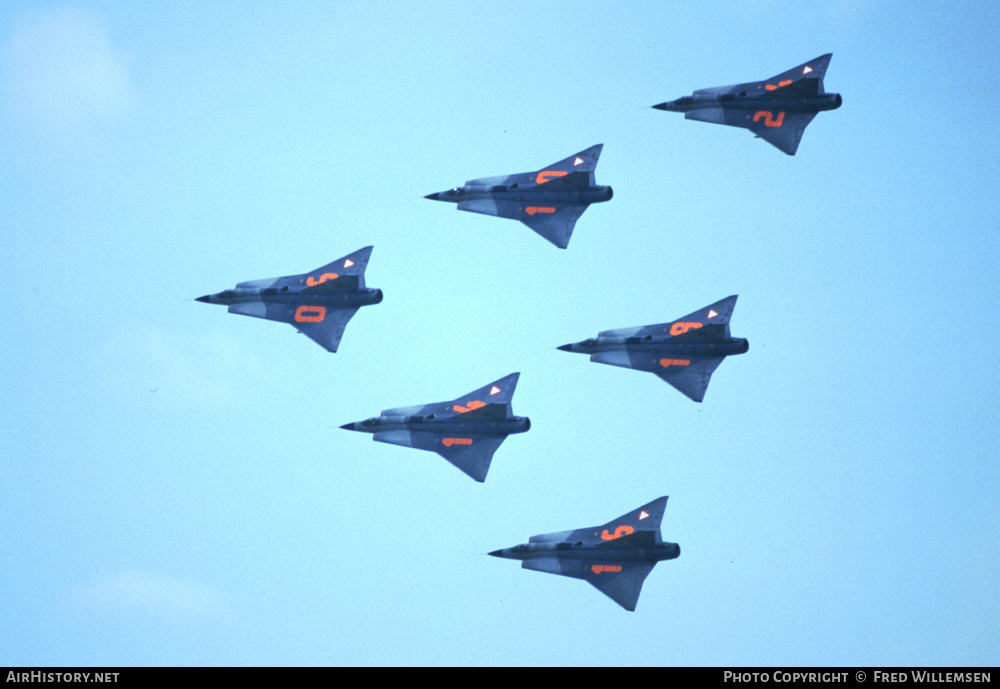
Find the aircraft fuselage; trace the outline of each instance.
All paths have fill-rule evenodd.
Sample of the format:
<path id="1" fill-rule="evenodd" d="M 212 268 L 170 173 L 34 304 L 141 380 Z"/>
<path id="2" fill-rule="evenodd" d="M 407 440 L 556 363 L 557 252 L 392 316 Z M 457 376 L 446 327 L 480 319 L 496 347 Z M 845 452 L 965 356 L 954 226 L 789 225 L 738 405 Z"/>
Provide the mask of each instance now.
<path id="1" fill-rule="evenodd" d="M 784 96 L 766 95 L 756 96 L 724 95 L 703 96 L 695 95 L 682 98 L 653 107 L 659 109 L 685 113 L 706 108 L 720 108 L 729 109 L 798 112 L 813 113 L 838 109 L 842 104 L 841 94 L 829 93 L 811 96 Z"/>
<path id="2" fill-rule="evenodd" d="M 380 289 L 367 289 L 332 291 L 284 291 L 273 288 L 236 288 L 197 299 L 208 303 L 229 305 L 256 302 L 275 303 L 285 303 L 298 305 L 309 304 L 319 304 L 331 307 L 351 308 L 381 303 L 384 295 Z"/>
<path id="3" fill-rule="evenodd" d="M 586 205 L 608 201 L 614 196 L 611 186 L 598 186 L 569 189 L 548 189 L 543 185 L 524 187 L 511 187 L 504 185 L 497 185 L 490 187 L 466 186 L 430 195 L 426 198 L 455 203 L 478 200 L 508 201 L 528 205 L 544 206 L 549 205 Z"/>
<path id="4" fill-rule="evenodd" d="M 640 547 L 616 548 L 605 545 L 591 545 L 564 543 L 529 543 L 491 552 L 491 556 L 520 560 L 557 557 L 561 559 L 593 560 L 597 562 L 602 560 L 656 562 L 678 558 L 681 551 L 677 543 L 661 543 L 654 545 Z"/>
<path id="5" fill-rule="evenodd" d="M 657 340 L 655 339 L 611 337 L 599 337 L 570 345 L 566 345 L 558 348 L 567 351 L 589 354 L 610 351 L 650 352 L 661 356 L 694 357 L 704 356 L 709 357 L 727 356 L 746 353 L 749 348 L 748 340 L 743 338 L 733 338 L 715 341 L 679 341 L 673 338 Z"/>
<path id="6" fill-rule="evenodd" d="M 363 421 L 340 426 L 345 429 L 371 433 L 379 433 L 391 431 L 418 431 L 437 433 L 448 435 L 464 435 L 502 436 L 527 432 L 530 428 L 530 418 L 514 416 L 508 419 L 494 420 L 453 418 L 438 420 L 429 420 L 420 416 L 378 416 Z"/>

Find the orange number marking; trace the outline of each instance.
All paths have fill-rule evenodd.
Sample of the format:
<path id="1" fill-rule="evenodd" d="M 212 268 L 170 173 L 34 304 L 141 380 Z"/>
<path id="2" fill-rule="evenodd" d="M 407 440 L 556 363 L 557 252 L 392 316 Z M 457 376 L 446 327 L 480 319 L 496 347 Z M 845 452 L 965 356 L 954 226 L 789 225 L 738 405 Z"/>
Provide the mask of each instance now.
<path id="1" fill-rule="evenodd" d="M 304 305 L 299 307 L 295 313 L 294 318 L 296 322 L 305 323 L 317 323 L 324 320 L 326 313 L 326 308 L 322 306 L 312 306 Z"/>
<path id="2" fill-rule="evenodd" d="M 464 413 L 486 406 L 485 403 L 478 400 L 473 400 L 468 402 L 466 408 L 458 405 L 453 406 L 453 410 L 459 413 Z"/>
<path id="3" fill-rule="evenodd" d="M 317 280 L 311 276 L 307 277 L 306 284 L 309 286 L 316 286 L 325 282 L 329 280 L 333 280 L 338 279 L 339 275 L 335 273 L 325 273 Z"/>
<path id="4" fill-rule="evenodd" d="M 770 84 L 765 85 L 765 89 L 769 91 L 773 91 L 779 88 L 779 87 L 783 87 L 788 85 L 792 83 L 792 80 L 785 80 L 780 82 L 777 86 Z"/>
<path id="5" fill-rule="evenodd" d="M 671 326 L 670 333 L 673 336 L 681 335 L 692 329 L 697 329 L 702 327 L 702 324 L 698 322 L 676 322 Z"/>
<path id="6" fill-rule="evenodd" d="M 660 365 L 665 368 L 672 365 L 681 366 L 687 366 L 690 364 L 690 360 L 676 359 L 660 359 L 659 362 Z"/>
<path id="7" fill-rule="evenodd" d="M 472 444 L 472 438 L 453 438 L 447 437 L 442 439 L 443 444 L 447 447 L 451 447 L 453 445 L 460 445 L 467 446 Z"/>
<path id="8" fill-rule="evenodd" d="M 615 530 L 614 534 L 610 534 L 607 529 L 603 530 L 601 534 L 601 539 L 605 541 L 614 540 L 633 533 L 635 529 L 629 525 L 620 525 Z"/>
<path id="9" fill-rule="evenodd" d="M 622 568 L 621 566 L 611 565 L 593 565 L 591 568 L 595 574 L 599 574 L 605 572 L 621 572 Z"/>
<path id="10" fill-rule="evenodd" d="M 537 184 L 543 184 L 552 179 L 568 175 L 567 171 L 551 170 L 546 170 L 538 173 L 535 180 Z"/>
<path id="11" fill-rule="evenodd" d="M 753 122 L 757 122 L 761 117 L 765 117 L 765 125 L 768 127 L 779 127 L 783 124 L 784 111 L 780 112 L 777 118 L 773 118 L 773 113 L 769 111 L 758 111 L 753 118 Z"/>
<path id="12" fill-rule="evenodd" d="M 556 209 L 553 207 L 537 207 L 529 206 L 524 209 L 528 214 L 533 216 L 535 213 L 539 213 L 550 214 L 555 213 Z"/>

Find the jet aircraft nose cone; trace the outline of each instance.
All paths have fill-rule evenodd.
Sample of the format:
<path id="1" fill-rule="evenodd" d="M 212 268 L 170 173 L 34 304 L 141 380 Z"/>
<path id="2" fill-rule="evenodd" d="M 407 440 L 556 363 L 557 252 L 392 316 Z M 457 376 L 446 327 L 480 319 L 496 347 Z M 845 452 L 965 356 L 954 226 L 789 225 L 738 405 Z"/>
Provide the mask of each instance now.
<path id="1" fill-rule="evenodd" d="M 571 352 L 572 350 L 572 344 L 566 344 L 561 346 L 560 346 L 556 349 L 563 351 Z"/>
<path id="2" fill-rule="evenodd" d="M 653 106 L 651 108 L 667 111 L 683 112 L 683 110 L 681 106 L 684 99 L 676 99 L 678 100 L 664 102 Z"/>
<path id="3" fill-rule="evenodd" d="M 350 430 L 357 430 L 356 427 L 356 423 L 351 422 L 353 423 L 348 423 L 340 426 L 341 429 Z"/>
<path id="4" fill-rule="evenodd" d="M 497 557 L 503 557 L 503 549 L 499 549 L 488 553 L 490 556 Z"/>
<path id="5" fill-rule="evenodd" d="M 440 193 L 431 193 L 433 194 L 429 194 L 424 197 L 425 199 L 434 200 L 440 200 Z"/>
<path id="6" fill-rule="evenodd" d="M 196 302 L 197 301 L 205 303 L 210 303 L 210 296 L 212 295 L 207 295 L 196 298 Z"/>

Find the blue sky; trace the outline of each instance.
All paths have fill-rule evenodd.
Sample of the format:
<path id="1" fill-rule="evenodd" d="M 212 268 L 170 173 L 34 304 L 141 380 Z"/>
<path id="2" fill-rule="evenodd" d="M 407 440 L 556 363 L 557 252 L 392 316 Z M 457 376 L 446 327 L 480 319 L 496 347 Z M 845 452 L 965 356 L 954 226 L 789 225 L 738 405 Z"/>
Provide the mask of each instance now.
<path id="1" fill-rule="evenodd" d="M 10 665 L 251 664 L 995 665 L 1000 655 L 997 340 L 1000 164 L 993 71 L 1000 62 L 996 3 L 833 2 L 818 10 L 794 2 L 624 3 L 473 5 L 466 3 L 73 3 L 11 1 L 0 7 L 0 273 L 9 296 L 0 340 L 0 504 L 0 658 Z M 662 495 L 670 495 L 662 531 L 683 553 L 648 576 L 636 613 L 627 613 L 583 582 L 531 572 L 485 554 L 540 533 L 599 524 Z M 514 413 L 531 417 L 532 431 L 506 440 L 481 486 L 432 454 L 406 450 L 337 429 L 385 408 L 449 399 L 520 370 Z M 751 349 L 722 363 L 700 406 L 655 378 L 553 350 L 606 329 L 669 321 L 731 294 L 740 294 L 731 328 Z M 190 301 L 241 281 L 304 272 L 371 243 L 375 247 L 366 278 L 386 299 L 355 316 L 336 355 L 283 327 Z M 517 223 L 465 213 L 421 197 L 472 178 L 535 170 L 597 143 L 606 144 L 596 175 L 616 196 L 585 213 L 564 252 Z M 814 119 L 793 159 L 741 130 L 688 121 L 648 106 L 701 88 L 766 78 L 828 51 L 834 55 L 825 83 L 845 104 Z"/>

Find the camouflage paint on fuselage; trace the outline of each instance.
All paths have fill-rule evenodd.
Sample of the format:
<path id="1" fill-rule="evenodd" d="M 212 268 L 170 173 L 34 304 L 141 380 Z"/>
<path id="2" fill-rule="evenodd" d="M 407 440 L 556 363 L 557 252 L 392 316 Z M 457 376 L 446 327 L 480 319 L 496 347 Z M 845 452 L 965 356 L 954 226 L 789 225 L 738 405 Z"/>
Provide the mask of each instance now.
<path id="1" fill-rule="evenodd" d="M 644 580 L 657 562 L 677 558 L 680 553 L 679 544 L 662 541 L 660 526 L 668 498 L 663 496 L 602 526 L 532 536 L 528 543 L 494 551 L 488 554 L 497 557 L 522 560 L 522 568 L 582 579 L 593 585 L 628 611 L 634 611 Z"/>
<path id="2" fill-rule="evenodd" d="M 594 173 L 603 145 L 599 144 L 535 172 L 469 180 L 463 186 L 427 195 L 427 199 L 456 203 L 459 210 L 519 220 L 559 248 L 567 248 L 576 222 L 589 205 L 610 200 L 614 196 L 611 187 L 595 185 Z"/>
<path id="3" fill-rule="evenodd" d="M 372 433 L 375 441 L 436 452 L 479 483 L 485 480 L 494 453 L 508 435 L 526 432 L 530 429 L 530 419 L 513 415 L 511 401 L 520 373 L 513 373 L 452 401 L 383 410 L 379 416 L 341 426 L 342 429 Z"/>
<path id="4" fill-rule="evenodd" d="M 229 312 L 291 324 L 330 352 L 336 352 L 347 323 L 362 306 L 380 303 L 383 298 L 382 290 L 366 288 L 364 275 L 373 246 L 368 246 L 305 274 L 243 282 L 233 289 L 197 298 L 200 302 L 227 305 Z"/>
<path id="5" fill-rule="evenodd" d="M 595 337 L 576 343 L 559 346 L 559 350 L 587 354 L 596 362 L 654 373 L 694 401 L 701 402 L 712 374 L 726 356 L 745 353 L 749 347 L 748 340 L 741 338 L 733 338 L 730 333 L 729 322 L 738 296 L 733 295 L 672 322 L 605 331 Z"/>
<path id="6" fill-rule="evenodd" d="M 818 113 L 839 108 L 843 102 L 840 94 L 825 93 L 822 81 L 833 54 L 826 54 L 767 80 L 698 90 L 691 95 L 652 106 L 656 109 L 685 113 L 685 118 L 748 129 L 789 155 L 794 155 L 806 127 Z"/>

